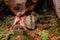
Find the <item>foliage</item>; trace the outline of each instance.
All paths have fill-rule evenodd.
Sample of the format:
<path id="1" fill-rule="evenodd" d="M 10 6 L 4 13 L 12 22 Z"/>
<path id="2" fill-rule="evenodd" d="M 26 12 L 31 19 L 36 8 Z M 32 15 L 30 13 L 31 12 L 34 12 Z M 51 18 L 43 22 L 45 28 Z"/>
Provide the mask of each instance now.
<path id="1" fill-rule="evenodd" d="M 37 27 L 41 30 L 43 30 L 43 25 L 41 24 Z"/>
<path id="2" fill-rule="evenodd" d="M 13 17 L 9 16 L 5 18 L 4 22 L 6 23 L 7 22 L 8 23 L 12 21 Z"/>
<path id="3" fill-rule="evenodd" d="M 7 25 L 8 23 L 12 23 L 13 22 L 12 18 L 13 20 L 13 15 L 12 17 L 10 16 L 6 17 L 5 18 L 1 23 L 0 21 L 0 27 L 3 25 Z"/>
<path id="4" fill-rule="evenodd" d="M 33 40 L 33 38 L 29 35 L 27 35 L 23 37 L 24 39 L 22 40 Z"/>
<path id="5" fill-rule="evenodd" d="M 51 23 L 49 25 L 50 28 L 49 29 L 50 32 L 54 34 L 55 34 L 56 31 L 57 33 L 57 29 L 59 25 L 59 24 L 57 20 L 51 20 Z"/>
<path id="6" fill-rule="evenodd" d="M 43 30 L 41 31 L 39 30 L 35 33 L 41 37 L 41 40 L 48 40 L 48 31 L 47 30 Z"/>
<path id="7" fill-rule="evenodd" d="M 29 35 L 28 34 L 27 30 L 26 32 L 25 30 L 23 34 L 24 38 L 23 36 L 24 39 L 22 40 L 33 40 L 33 38 Z"/>
<path id="8" fill-rule="evenodd" d="M 0 40 L 4 40 L 2 39 L 7 40 L 10 34 L 14 34 L 12 29 L 8 29 L 7 25 L 6 27 L 5 25 L 4 28 L 0 27 Z"/>
<path id="9" fill-rule="evenodd" d="M 44 40 L 48 40 L 48 32 L 44 30 L 43 32 L 42 30 L 41 39 Z"/>

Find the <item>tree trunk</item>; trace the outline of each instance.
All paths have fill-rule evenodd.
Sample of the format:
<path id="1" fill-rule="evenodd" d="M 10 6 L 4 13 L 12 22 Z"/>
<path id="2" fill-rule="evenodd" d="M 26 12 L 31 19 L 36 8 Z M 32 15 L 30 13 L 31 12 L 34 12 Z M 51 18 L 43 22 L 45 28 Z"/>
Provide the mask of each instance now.
<path id="1" fill-rule="evenodd" d="M 60 0 L 53 0 L 53 2 L 55 6 L 56 13 L 59 19 L 60 19 Z"/>

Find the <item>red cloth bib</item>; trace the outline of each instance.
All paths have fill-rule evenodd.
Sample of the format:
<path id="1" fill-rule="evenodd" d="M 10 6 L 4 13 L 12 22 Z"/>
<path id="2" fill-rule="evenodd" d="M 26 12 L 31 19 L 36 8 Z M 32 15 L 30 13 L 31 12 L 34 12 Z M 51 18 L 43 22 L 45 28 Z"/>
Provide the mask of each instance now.
<path id="1" fill-rule="evenodd" d="M 22 17 L 17 17 L 18 22 L 19 21 L 22 21 Z"/>

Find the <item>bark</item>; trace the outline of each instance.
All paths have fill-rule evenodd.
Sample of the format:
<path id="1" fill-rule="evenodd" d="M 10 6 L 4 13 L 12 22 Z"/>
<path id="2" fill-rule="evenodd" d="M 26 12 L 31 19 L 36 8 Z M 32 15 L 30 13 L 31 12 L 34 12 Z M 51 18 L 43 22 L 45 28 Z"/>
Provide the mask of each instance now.
<path id="1" fill-rule="evenodd" d="M 53 0 L 53 2 L 55 6 L 56 13 L 59 19 L 60 19 L 60 0 Z"/>

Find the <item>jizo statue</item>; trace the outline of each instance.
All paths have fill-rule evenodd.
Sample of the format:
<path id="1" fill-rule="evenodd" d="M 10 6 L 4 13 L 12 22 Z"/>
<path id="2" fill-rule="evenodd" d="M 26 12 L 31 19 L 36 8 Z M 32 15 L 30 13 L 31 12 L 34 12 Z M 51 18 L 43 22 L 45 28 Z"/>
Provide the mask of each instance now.
<path id="1" fill-rule="evenodd" d="M 27 14 L 25 12 L 28 11 L 28 8 L 27 9 L 25 5 L 26 5 L 26 0 L 19 0 L 19 1 L 16 1 L 16 7 L 18 8 L 16 10 L 19 10 L 16 12 L 16 16 L 15 16 L 14 22 L 12 26 L 16 25 L 17 21 L 20 24 L 20 27 L 21 27 L 25 30 L 28 28 L 28 29 L 34 29 L 35 28 L 35 16 L 34 16 L 35 12 L 33 11 L 30 12 L 30 15 L 24 15 L 24 14 Z M 19 1 L 21 1 L 19 2 Z M 29 13 L 28 14 L 29 14 Z M 23 15 L 24 15 L 24 16 Z M 14 28 L 15 28 L 15 27 Z"/>

